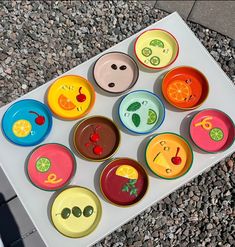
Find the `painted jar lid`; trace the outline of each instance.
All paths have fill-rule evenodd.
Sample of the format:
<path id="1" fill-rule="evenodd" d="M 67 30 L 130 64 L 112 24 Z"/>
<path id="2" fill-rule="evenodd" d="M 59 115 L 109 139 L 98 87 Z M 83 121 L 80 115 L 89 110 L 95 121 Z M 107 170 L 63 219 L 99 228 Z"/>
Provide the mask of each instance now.
<path id="1" fill-rule="evenodd" d="M 188 141 L 181 136 L 174 133 L 167 132 L 159 134 L 152 137 L 152 138 L 148 143 L 146 147 L 145 157 L 148 166 L 153 173 L 158 176 L 165 179 L 174 179 L 182 176 L 189 171 L 193 162 L 193 154 L 192 149 Z"/>
<path id="2" fill-rule="evenodd" d="M 76 161 L 74 156 L 72 152 L 66 147 L 60 144 L 52 143 L 48 143 L 50 144 L 45 144 L 38 147 L 31 152 L 27 161 L 27 173 L 28 177 L 33 184 L 40 189 L 50 191 L 57 190 L 63 187 L 69 183 L 74 175 L 76 171 Z"/>
<path id="3" fill-rule="evenodd" d="M 189 110 L 194 109 L 198 107 L 203 104 L 207 97 L 209 93 L 209 84 L 206 77 L 198 70 L 192 67 L 184 66 L 176 67 L 171 70 L 164 76 L 162 84 L 162 92 L 165 99 L 172 105 L 177 108 L 184 110 Z"/>
<path id="4" fill-rule="evenodd" d="M 130 206 L 135 204 L 143 198 L 147 191 L 149 182 L 147 173 L 143 167 L 136 161 L 128 158 L 119 158 L 113 160 L 109 163 L 106 166 L 103 170 L 100 179 L 100 184 L 101 190 L 106 199 L 113 204 L 120 206 Z"/>
<path id="5" fill-rule="evenodd" d="M 152 132 L 160 127 L 164 120 L 165 116 L 165 108 L 162 102 L 158 96 L 148 91 L 142 90 L 136 90 L 124 96 L 119 106 L 119 116 L 122 123 L 126 128 L 132 132 L 139 134 L 146 134 Z"/>
<path id="6" fill-rule="evenodd" d="M 133 87 L 137 81 L 139 76 L 139 69 L 135 61 L 127 54 L 120 52 L 110 52 L 101 56 L 96 62 L 93 71 L 94 78 L 98 86 L 104 90 L 110 93 L 118 94 L 126 91 Z"/>
<path id="7" fill-rule="evenodd" d="M 44 104 L 38 101 L 31 99 L 21 100 L 16 102 L 9 107 L 5 113 L 2 120 L 2 129 L 4 134 L 7 139 L 15 144 L 22 146 L 31 146 L 36 145 L 40 143 L 47 137 L 51 130 L 52 126 L 52 115 L 48 107 Z"/>
<path id="8" fill-rule="evenodd" d="M 192 119 L 190 125 L 190 134 L 191 138 L 195 144 L 197 146 L 204 151 L 211 153 L 216 153 L 221 151 L 225 151 L 227 149 L 233 144 L 235 135 L 235 127 L 233 122 L 231 118 L 225 113 L 219 110 L 215 109 L 206 109 L 197 113 Z"/>
<path id="9" fill-rule="evenodd" d="M 99 223 L 102 215 L 102 207 L 100 201 L 97 196 L 94 192 L 84 187 L 75 186 L 66 189 L 59 193 L 54 200 L 51 206 L 51 220 L 55 228 L 62 234 L 68 237 L 73 238 L 79 238 L 84 237 L 88 235 L 95 230 Z"/>
<path id="10" fill-rule="evenodd" d="M 176 39 L 172 34 L 165 30 L 161 29 L 150 29 L 145 31 L 138 36 L 135 42 L 134 49 L 135 54 L 138 60 L 144 67 L 157 70 L 163 69 L 169 66 L 177 59 L 179 51 L 179 47 L 178 43 Z"/>
<path id="11" fill-rule="evenodd" d="M 95 102 L 95 92 L 93 87 L 90 82 L 86 79 L 80 76 L 76 75 L 66 75 L 57 79 L 49 88 L 47 98 L 48 104 L 53 113 L 59 117 L 64 119 L 71 120 L 78 119 L 83 117 L 88 114 L 93 107 Z"/>
<path id="12" fill-rule="evenodd" d="M 74 145 L 76 150 L 80 155 L 86 159 L 93 161 L 101 161 L 109 158 L 116 152 L 119 147 L 121 136 L 120 138 L 120 133 L 118 128 L 114 122 L 108 118 L 101 116 L 93 116 L 88 118 L 87 118 L 79 123 L 78 124 L 74 132 Z"/>

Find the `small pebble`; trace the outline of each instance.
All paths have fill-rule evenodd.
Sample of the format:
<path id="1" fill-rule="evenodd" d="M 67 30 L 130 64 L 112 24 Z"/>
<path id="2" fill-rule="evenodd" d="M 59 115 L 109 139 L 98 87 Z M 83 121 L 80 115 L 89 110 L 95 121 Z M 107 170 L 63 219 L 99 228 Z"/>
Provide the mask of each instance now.
<path id="1" fill-rule="evenodd" d="M 235 48 L 235 40 L 231 39 L 233 40 L 230 40 L 229 45 L 233 48 Z"/>
<path id="2" fill-rule="evenodd" d="M 206 228 L 208 229 L 206 230 L 210 230 L 213 229 L 213 225 L 210 223 L 209 223 Z"/>
<path id="3" fill-rule="evenodd" d="M 231 59 L 228 61 L 228 65 L 230 67 L 228 68 L 235 69 L 235 59 Z"/>
<path id="4" fill-rule="evenodd" d="M 26 84 L 22 84 L 21 88 L 24 90 L 28 89 L 27 88 L 27 85 Z"/>
<path id="5" fill-rule="evenodd" d="M 227 163 L 227 164 L 230 169 L 233 168 L 234 164 L 233 160 L 230 159 Z"/>

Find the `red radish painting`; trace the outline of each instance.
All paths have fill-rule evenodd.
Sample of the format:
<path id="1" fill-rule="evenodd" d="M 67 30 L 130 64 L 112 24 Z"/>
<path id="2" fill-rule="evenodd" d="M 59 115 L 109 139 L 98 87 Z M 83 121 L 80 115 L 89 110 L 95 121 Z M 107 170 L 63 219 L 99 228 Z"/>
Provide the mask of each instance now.
<path id="1" fill-rule="evenodd" d="M 35 119 L 35 123 L 39 125 L 43 125 L 45 122 L 45 117 L 41 115 L 40 116 L 37 112 L 31 111 L 29 111 L 29 113 L 34 114 L 38 117 Z"/>
<path id="2" fill-rule="evenodd" d="M 86 95 L 81 92 L 82 91 L 82 87 L 79 88 L 79 93 L 76 97 L 76 98 L 78 102 L 84 102 L 86 99 Z"/>

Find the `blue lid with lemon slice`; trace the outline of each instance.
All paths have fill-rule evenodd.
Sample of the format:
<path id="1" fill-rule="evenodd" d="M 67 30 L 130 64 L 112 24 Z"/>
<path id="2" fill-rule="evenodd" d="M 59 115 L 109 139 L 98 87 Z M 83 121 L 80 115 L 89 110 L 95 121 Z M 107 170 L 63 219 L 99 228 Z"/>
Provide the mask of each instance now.
<path id="1" fill-rule="evenodd" d="M 48 107 L 44 104 L 36 100 L 30 99 L 27 99 L 18 101 L 10 106 L 5 113 L 2 119 L 2 130 L 6 138 L 10 141 L 17 145 L 24 146 L 31 146 L 36 145 L 42 142 L 46 138 L 50 131 L 52 127 L 52 115 Z"/>

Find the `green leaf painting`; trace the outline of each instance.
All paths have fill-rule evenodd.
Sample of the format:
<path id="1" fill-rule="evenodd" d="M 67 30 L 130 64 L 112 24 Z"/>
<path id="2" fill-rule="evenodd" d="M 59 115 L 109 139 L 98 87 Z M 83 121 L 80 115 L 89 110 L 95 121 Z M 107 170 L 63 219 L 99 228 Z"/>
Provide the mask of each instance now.
<path id="1" fill-rule="evenodd" d="M 133 195 L 137 197 L 138 196 L 137 189 L 135 186 L 135 185 L 137 181 L 136 179 L 130 179 L 128 183 L 125 184 L 122 188 L 122 192 L 129 192 L 130 195 Z"/>
<path id="2" fill-rule="evenodd" d="M 124 187 L 123 185 L 122 191 L 125 192 L 129 192 L 129 188 L 126 184 Z"/>
<path id="3" fill-rule="evenodd" d="M 132 116 L 132 121 L 137 128 L 140 124 L 140 116 L 138 114 L 134 113 Z"/>
<path id="4" fill-rule="evenodd" d="M 134 185 L 137 181 L 136 179 L 130 179 L 129 182 L 130 185 Z"/>
<path id="5" fill-rule="evenodd" d="M 130 195 L 134 195 L 137 196 L 137 190 L 138 189 L 135 188 L 131 189 L 130 194 Z"/>
<path id="6" fill-rule="evenodd" d="M 139 102 L 136 102 L 132 103 L 132 104 L 128 106 L 127 111 L 132 111 L 133 112 L 137 110 L 141 107 L 141 104 Z"/>

